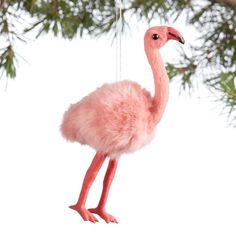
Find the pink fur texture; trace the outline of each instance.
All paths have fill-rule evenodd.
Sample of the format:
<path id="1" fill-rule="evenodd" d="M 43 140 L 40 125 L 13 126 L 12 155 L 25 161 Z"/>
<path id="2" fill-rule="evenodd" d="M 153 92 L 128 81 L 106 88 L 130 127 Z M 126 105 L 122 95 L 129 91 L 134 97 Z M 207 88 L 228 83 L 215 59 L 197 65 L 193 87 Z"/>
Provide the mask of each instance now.
<path id="1" fill-rule="evenodd" d="M 151 110 L 152 106 L 152 99 L 149 93 L 134 82 L 128 80 L 104 85 L 85 97 L 79 102 L 70 106 L 69 110 L 65 113 L 61 129 L 63 136 L 70 141 L 77 141 L 83 144 L 87 144 L 99 152 L 107 153 L 112 158 L 118 158 L 122 153 L 135 151 L 151 141 L 153 134 L 153 128 L 154 124 L 152 118 Z"/>

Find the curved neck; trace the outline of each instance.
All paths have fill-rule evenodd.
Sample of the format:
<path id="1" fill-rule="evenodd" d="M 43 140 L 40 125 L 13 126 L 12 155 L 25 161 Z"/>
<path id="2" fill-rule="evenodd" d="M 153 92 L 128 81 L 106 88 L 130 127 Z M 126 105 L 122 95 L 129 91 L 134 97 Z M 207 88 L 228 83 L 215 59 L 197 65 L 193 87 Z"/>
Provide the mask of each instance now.
<path id="1" fill-rule="evenodd" d="M 145 51 L 150 65 L 153 73 L 154 78 L 155 90 L 155 94 L 153 98 L 152 110 L 151 110 L 153 118 L 154 123 L 157 124 L 160 120 L 164 112 L 168 98 L 169 90 L 169 79 L 166 71 L 164 65 L 163 61 L 159 52 L 159 50 L 154 50 L 149 47 L 145 44 Z"/>

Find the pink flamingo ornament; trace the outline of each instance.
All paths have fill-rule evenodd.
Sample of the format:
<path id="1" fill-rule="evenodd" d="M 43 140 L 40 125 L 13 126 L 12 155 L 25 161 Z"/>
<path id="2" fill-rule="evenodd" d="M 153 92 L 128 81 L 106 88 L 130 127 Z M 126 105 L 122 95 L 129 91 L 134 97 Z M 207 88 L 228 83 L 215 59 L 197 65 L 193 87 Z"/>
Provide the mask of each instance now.
<path id="1" fill-rule="evenodd" d="M 155 127 L 160 120 L 165 109 L 168 97 L 169 88 L 169 80 L 159 50 L 169 39 L 176 40 L 184 45 L 184 40 L 180 33 L 172 27 L 162 26 L 148 28 L 144 38 L 144 45 L 146 54 L 153 73 L 155 86 L 155 94 L 153 98 L 149 92 L 142 88 L 139 84 L 128 80 L 103 85 L 77 103 L 70 106 L 70 108 L 65 112 L 61 128 L 62 135 L 68 140 L 86 144 L 94 148 L 97 152 L 85 176 L 77 203 L 69 208 L 77 211 L 85 221 L 90 221 L 94 223 L 98 221 L 93 213 L 98 215 L 108 223 L 111 222 L 118 223 L 114 217 L 106 212 L 105 207 L 107 200 L 110 187 L 116 172 L 119 157 L 124 153 L 134 152 L 150 142 L 153 137 Z M 89 190 L 95 179 L 99 170 L 107 157 L 110 157 L 110 159 L 103 183 L 103 188 L 100 200 L 96 208 L 86 209 L 85 205 Z"/>

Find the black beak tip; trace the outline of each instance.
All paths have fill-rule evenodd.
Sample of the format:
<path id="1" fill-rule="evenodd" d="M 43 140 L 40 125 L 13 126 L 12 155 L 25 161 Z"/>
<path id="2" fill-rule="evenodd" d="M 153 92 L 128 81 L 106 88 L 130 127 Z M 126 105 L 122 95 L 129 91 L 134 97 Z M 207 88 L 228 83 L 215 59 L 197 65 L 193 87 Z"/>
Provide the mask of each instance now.
<path id="1" fill-rule="evenodd" d="M 185 41 L 183 37 L 180 37 L 179 42 L 183 44 L 185 44 Z"/>

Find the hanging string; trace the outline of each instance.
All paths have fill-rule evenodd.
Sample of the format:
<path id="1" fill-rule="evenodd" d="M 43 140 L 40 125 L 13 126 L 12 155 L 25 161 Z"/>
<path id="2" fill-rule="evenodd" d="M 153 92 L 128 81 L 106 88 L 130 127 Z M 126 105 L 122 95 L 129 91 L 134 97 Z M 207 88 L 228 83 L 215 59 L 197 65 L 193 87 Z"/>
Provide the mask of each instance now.
<path id="1" fill-rule="evenodd" d="M 116 81 L 120 81 L 122 78 L 122 40 L 121 36 L 122 30 L 122 4 L 121 0 L 117 0 L 116 3 L 116 30 L 115 34 L 116 46 Z"/>

